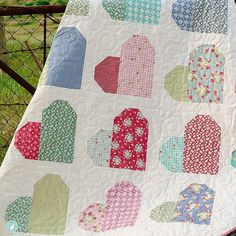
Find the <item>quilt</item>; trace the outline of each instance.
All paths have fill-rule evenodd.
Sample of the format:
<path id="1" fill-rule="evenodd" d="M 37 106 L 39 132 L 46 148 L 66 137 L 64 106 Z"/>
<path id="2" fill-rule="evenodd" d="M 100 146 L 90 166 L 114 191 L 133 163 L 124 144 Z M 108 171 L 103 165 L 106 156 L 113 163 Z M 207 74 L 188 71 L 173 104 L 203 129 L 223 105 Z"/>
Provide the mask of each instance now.
<path id="1" fill-rule="evenodd" d="M 70 0 L 55 37 L 36 92 L 21 121 L 0 170 L 0 236 L 39 236 L 54 235 L 77 236 L 214 236 L 229 235 L 236 226 L 236 79 L 236 6 L 233 0 Z"/>

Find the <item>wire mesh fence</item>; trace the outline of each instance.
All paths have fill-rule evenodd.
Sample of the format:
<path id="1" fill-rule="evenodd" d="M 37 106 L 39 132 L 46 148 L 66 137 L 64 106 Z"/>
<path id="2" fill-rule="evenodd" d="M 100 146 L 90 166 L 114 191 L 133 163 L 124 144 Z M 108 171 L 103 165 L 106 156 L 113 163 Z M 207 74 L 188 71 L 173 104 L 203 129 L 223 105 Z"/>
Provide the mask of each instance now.
<path id="1" fill-rule="evenodd" d="M 35 14 L 35 8 L 33 9 L 32 14 L 21 14 L 17 11 L 11 13 L 4 16 L 0 16 L 0 62 L 20 76 L 28 83 L 35 88 L 37 84 L 50 47 L 62 15 L 63 7 L 56 13 L 49 13 L 45 10 L 44 14 Z M 27 106 L 32 98 L 32 94 L 24 88 L 9 75 L 5 70 L 0 70 L 1 74 L 0 75 L 0 165 L 3 159 L 11 141 L 15 131 L 22 117 Z M 53 12 L 57 12 L 55 8 Z"/>

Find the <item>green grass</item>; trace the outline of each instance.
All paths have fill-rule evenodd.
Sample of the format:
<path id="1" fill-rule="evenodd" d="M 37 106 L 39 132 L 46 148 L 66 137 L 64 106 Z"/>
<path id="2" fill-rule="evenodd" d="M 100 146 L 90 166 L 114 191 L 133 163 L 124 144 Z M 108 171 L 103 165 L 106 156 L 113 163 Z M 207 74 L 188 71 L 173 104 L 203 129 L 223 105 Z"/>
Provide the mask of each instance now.
<path id="1" fill-rule="evenodd" d="M 1 135 L 0 142 L 0 150 L 0 159 L 4 159 L 3 158 L 7 149 L 7 147 L 10 143 L 15 130 L 17 127 L 23 115 L 27 105 L 31 99 L 31 95 L 17 83 L 15 81 L 5 74 L 2 75 L 0 82 L 0 104 L 0 108 L 1 112 L 0 117 L 0 127 L 1 131 L 0 137 Z M 29 77 L 30 71 L 28 68 L 23 67 L 19 59 L 22 58 L 27 58 L 29 55 L 25 52 L 26 53 L 20 52 L 22 53 L 17 53 L 11 54 L 8 58 L 8 65 L 13 69 L 19 74 L 23 76 L 28 76 L 27 81 L 35 87 L 36 87 L 38 79 L 34 75 Z M 26 60 L 25 63 L 36 71 L 38 71 L 32 60 Z"/>
<path id="2" fill-rule="evenodd" d="M 13 52 L 7 54 L 7 64 L 35 88 L 37 85 L 41 72 L 31 55 L 29 51 L 17 52 L 19 50 L 26 49 L 24 43 L 26 39 L 32 48 L 38 48 L 42 46 L 43 38 L 43 27 L 38 21 L 42 20 L 39 15 L 35 20 L 28 16 L 16 17 L 16 20 L 12 19 L 6 22 L 6 36 L 7 42 L 6 47 L 9 52 Z M 26 108 L 32 97 L 30 93 L 23 88 L 5 73 L 1 73 L 0 76 L 0 164 L 3 159 L 17 127 L 23 115 Z M 52 35 L 48 35 L 47 44 L 48 48 L 51 44 L 58 25 L 48 20 L 47 26 Z M 34 51 L 42 63 L 43 60 L 43 49 Z M 61 14 L 57 17 L 60 18 Z"/>

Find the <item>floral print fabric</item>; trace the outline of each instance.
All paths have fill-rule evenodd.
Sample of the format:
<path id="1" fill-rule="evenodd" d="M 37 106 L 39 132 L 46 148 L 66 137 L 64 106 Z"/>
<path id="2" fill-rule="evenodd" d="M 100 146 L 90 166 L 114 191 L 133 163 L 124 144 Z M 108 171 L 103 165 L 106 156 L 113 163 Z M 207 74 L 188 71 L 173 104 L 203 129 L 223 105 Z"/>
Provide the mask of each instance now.
<path id="1" fill-rule="evenodd" d="M 147 151 L 148 133 L 148 122 L 139 109 L 132 108 L 128 108 L 123 110 L 119 116 L 115 117 L 113 124 L 113 130 L 100 130 L 88 140 L 87 147 L 87 151 L 91 158 L 97 166 L 132 170 L 137 171 L 144 171 L 146 168 Z"/>
<path id="2" fill-rule="evenodd" d="M 176 210 L 178 215 L 175 219 L 174 221 L 181 222 L 188 222 L 198 224 L 205 224 L 209 225 L 212 213 L 213 203 L 214 203 L 215 191 L 214 191 L 209 188 L 204 184 L 203 185 L 199 184 L 193 184 L 180 193 L 181 199 L 182 200 L 178 201 Z"/>
<path id="3" fill-rule="evenodd" d="M 79 219 L 79 224 L 82 229 L 91 231 L 96 232 L 112 230 L 123 227 L 127 227 L 132 226 L 135 224 L 141 204 L 142 194 L 140 190 L 130 182 L 123 181 L 118 183 L 113 187 L 108 190 L 106 197 L 106 201 L 105 205 L 98 203 L 90 205 L 81 215 Z"/>
<path id="4" fill-rule="evenodd" d="M 79 225 L 85 230 L 96 232 L 100 232 L 102 230 L 104 218 L 104 205 L 99 203 L 96 203 L 91 205 L 81 214 L 79 221 Z"/>
<path id="5" fill-rule="evenodd" d="M 224 74 L 225 58 L 214 45 L 203 45 L 196 49 L 190 56 L 190 62 L 189 64 L 190 72 L 188 84 L 188 95 L 190 100 L 194 102 L 215 103 L 223 103 Z"/>
<path id="6" fill-rule="evenodd" d="M 112 141 L 111 153 L 110 166 L 113 168 L 118 168 L 134 170 L 141 170 L 139 171 L 145 170 L 146 166 L 147 145 L 148 139 L 148 122 L 141 112 L 137 109 L 125 109 L 121 114 L 114 119 Z"/>
<path id="7" fill-rule="evenodd" d="M 188 67 L 181 66 L 177 66 L 172 70 L 165 76 L 165 89 L 174 100 L 178 101 L 200 103 L 209 103 L 222 104 L 223 100 L 225 69 L 225 58 L 218 48 L 214 45 L 203 44 L 196 49 L 190 54 L 189 63 Z"/>
<path id="8" fill-rule="evenodd" d="M 196 183 L 192 184 L 180 193 L 179 201 L 175 202 L 166 202 L 158 206 L 152 210 L 150 217 L 153 220 L 159 223 L 170 222 L 185 222 L 203 225 L 209 225 L 211 220 L 213 205 L 214 203 L 215 191 L 214 191 L 204 184 L 199 184 Z"/>

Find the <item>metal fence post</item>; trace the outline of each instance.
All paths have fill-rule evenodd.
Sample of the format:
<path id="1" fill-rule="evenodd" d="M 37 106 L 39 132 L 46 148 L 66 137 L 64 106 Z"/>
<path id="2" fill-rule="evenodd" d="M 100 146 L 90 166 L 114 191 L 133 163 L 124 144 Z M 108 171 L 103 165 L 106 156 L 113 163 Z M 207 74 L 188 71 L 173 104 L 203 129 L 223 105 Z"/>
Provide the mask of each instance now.
<path id="1" fill-rule="evenodd" d="M 46 56 L 47 51 L 46 53 L 47 41 L 47 16 L 48 15 L 44 14 L 44 50 L 43 55 L 44 53 L 43 58 L 43 63 L 45 66 L 47 55 Z"/>
<path id="2" fill-rule="evenodd" d="M 27 106 L 30 101 L 33 94 L 42 70 L 43 65 L 46 61 L 48 49 L 50 48 L 58 24 L 59 24 L 62 14 L 65 10 L 66 6 L 62 5 L 47 5 L 43 6 L 31 6 L 27 7 L 17 6 L 0 6 L 0 166 L 16 129 Z M 8 60 L 6 65 L 5 58 Z"/>
<path id="3" fill-rule="evenodd" d="M 5 64 L 7 61 L 6 46 L 6 41 L 5 30 L 4 21 L 4 17 L 0 16 L 0 60 L 2 60 Z"/>

